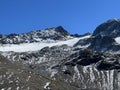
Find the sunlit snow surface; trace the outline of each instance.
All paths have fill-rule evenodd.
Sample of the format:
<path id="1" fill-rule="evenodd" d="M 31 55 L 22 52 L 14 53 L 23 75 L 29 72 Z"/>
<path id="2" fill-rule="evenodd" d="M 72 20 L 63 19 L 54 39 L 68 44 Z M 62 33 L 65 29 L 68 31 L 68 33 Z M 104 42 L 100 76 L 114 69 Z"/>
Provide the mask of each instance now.
<path id="1" fill-rule="evenodd" d="M 76 43 L 81 39 L 89 38 L 91 36 L 84 36 L 86 37 L 76 38 L 72 38 L 68 40 L 64 41 L 59 41 L 51 42 L 47 43 L 49 42 L 41 42 L 27 43 L 15 45 L 16 44 L 9 44 L 1 45 L 0 47 L 0 51 L 7 52 L 8 51 L 21 52 L 36 51 L 48 46 L 49 47 L 55 46 L 58 45 L 59 46 L 65 44 L 69 46 L 72 46 Z"/>
<path id="2" fill-rule="evenodd" d="M 45 90 L 50 90 L 49 84 L 50 86 L 50 82 L 47 82 L 44 87 Z"/>
<path id="3" fill-rule="evenodd" d="M 115 38 L 116 43 L 119 44 L 120 44 L 120 37 L 116 37 L 118 38 Z"/>

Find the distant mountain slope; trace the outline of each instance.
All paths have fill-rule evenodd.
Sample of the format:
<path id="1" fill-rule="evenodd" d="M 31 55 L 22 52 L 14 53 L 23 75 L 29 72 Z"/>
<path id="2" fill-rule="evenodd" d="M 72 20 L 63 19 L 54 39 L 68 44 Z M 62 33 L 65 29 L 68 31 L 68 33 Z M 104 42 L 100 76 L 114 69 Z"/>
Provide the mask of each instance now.
<path id="1" fill-rule="evenodd" d="M 33 71 L 22 65 L 22 68 L 20 63 L 11 62 L 2 56 L 0 54 L 0 90 L 71 90 L 75 89 L 75 88 L 64 83 L 60 81 L 54 80 L 54 81 L 46 77 L 39 75 L 38 75 Z"/>

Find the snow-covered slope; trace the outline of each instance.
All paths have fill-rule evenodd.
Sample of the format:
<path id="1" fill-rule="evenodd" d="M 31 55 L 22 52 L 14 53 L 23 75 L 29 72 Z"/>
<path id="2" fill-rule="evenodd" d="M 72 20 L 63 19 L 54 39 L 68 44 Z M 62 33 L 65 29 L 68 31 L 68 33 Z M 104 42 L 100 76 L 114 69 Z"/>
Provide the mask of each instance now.
<path id="1" fill-rule="evenodd" d="M 4 52 L 8 51 L 21 52 L 36 51 L 41 49 L 45 47 L 50 47 L 58 45 L 58 46 L 63 45 L 65 44 L 69 46 L 73 46 L 75 44 L 81 39 L 89 38 L 90 36 L 91 35 L 79 38 L 72 38 L 68 40 L 61 41 L 57 41 L 49 42 L 50 43 L 46 42 L 37 42 L 31 43 L 17 44 L 18 45 L 14 44 L 7 44 L 0 46 L 0 51 L 4 51 Z"/>

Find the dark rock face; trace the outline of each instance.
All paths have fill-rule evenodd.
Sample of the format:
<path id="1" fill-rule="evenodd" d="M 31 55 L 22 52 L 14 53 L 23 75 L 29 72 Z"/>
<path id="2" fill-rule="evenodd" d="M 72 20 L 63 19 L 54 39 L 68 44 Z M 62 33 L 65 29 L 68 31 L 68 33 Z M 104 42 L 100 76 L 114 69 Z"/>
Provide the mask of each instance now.
<path id="1" fill-rule="evenodd" d="M 80 50 L 80 51 L 73 54 L 65 59 L 66 61 L 65 65 L 69 65 L 73 66 L 77 65 L 86 66 L 93 64 L 96 64 L 97 65 L 97 69 L 100 70 L 109 70 L 116 69 L 120 69 L 120 65 L 119 61 L 120 59 L 119 55 L 115 55 L 99 52 L 98 52 L 91 50 Z"/>
<path id="2" fill-rule="evenodd" d="M 77 42 L 74 46 L 75 47 L 81 45 L 81 46 L 85 46 L 91 44 L 92 39 L 90 38 L 86 38 L 88 39 L 82 39 Z"/>
<path id="3" fill-rule="evenodd" d="M 91 35 L 89 32 L 82 35 L 76 34 L 71 34 L 71 36 L 76 37 L 82 37 L 86 36 Z"/>
<path id="4" fill-rule="evenodd" d="M 115 55 L 107 53 L 98 52 L 91 50 L 80 50 L 80 51 L 70 55 L 70 56 L 65 59 L 63 63 L 61 63 L 61 66 L 59 70 L 59 73 L 57 73 L 58 77 L 59 77 L 65 82 L 70 83 L 70 84 L 78 87 L 84 90 L 115 90 L 119 90 L 119 83 L 118 81 L 120 77 L 119 78 L 120 62 L 120 57 L 119 55 Z"/>
<path id="5" fill-rule="evenodd" d="M 70 34 L 61 26 L 59 26 L 55 28 L 55 31 L 59 33 L 61 33 L 61 35 L 66 36 Z"/>
<path id="6" fill-rule="evenodd" d="M 117 50 L 114 48 L 117 48 L 117 45 L 114 44 L 116 43 L 114 39 L 115 38 L 113 38 L 109 36 L 104 36 L 98 35 L 100 36 L 93 37 L 91 41 L 91 44 L 89 48 L 92 49 L 99 51 L 103 51 L 114 50 L 112 51 Z"/>
<path id="7" fill-rule="evenodd" d="M 85 66 L 95 63 L 96 63 L 101 60 L 102 60 L 102 53 L 95 52 L 91 50 L 84 50 L 80 51 L 82 50 L 78 51 L 80 52 L 74 53 L 76 55 L 71 55 L 69 58 L 68 56 L 68 61 L 70 58 L 70 62 L 65 63 L 65 65 L 67 65 L 72 64 L 70 65 L 74 64 L 72 65 L 76 64 L 80 65 Z M 71 62 L 71 56 L 73 59 Z M 77 55 L 77 57 L 75 57 L 73 56 Z"/>
<path id="8" fill-rule="evenodd" d="M 97 67 L 98 70 L 107 70 L 120 69 L 120 64 L 119 63 L 115 64 L 114 62 L 110 63 L 112 62 L 107 62 L 101 61 Z M 116 62 L 116 61 L 115 60 L 115 62 Z"/>
<path id="9" fill-rule="evenodd" d="M 120 19 L 111 19 L 106 22 L 98 26 L 93 33 L 93 36 L 100 35 L 105 36 L 109 36 L 113 37 L 120 36 Z"/>
<path id="10" fill-rule="evenodd" d="M 120 50 L 119 45 L 116 45 L 115 38 L 120 36 L 120 20 L 118 19 L 112 19 L 110 20 L 109 20 L 106 22 L 98 26 L 95 30 L 92 36 L 91 44 L 89 48 L 92 49 L 100 51 L 107 51 L 111 50 L 112 51 L 116 51 Z"/>

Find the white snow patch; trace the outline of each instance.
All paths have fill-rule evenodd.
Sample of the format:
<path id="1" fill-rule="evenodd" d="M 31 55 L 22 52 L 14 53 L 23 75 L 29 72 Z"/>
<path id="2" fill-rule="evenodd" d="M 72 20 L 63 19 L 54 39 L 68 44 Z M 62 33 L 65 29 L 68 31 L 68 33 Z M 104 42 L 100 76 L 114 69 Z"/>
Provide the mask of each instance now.
<path id="1" fill-rule="evenodd" d="M 21 87 L 17 87 L 16 90 L 19 90 L 20 88 Z"/>
<path id="2" fill-rule="evenodd" d="M 11 90 L 13 88 L 11 87 L 10 87 L 6 90 Z"/>
<path id="3" fill-rule="evenodd" d="M 1 90 L 5 90 L 3 87 Z"/>
<path id="4" fill-rule="evenodd" d="M 82 69 L 83 67 L 83 72 L 86 73 L 90 72 L 89 71 L 88 69 L 92 66 L 83 66 Z"/>
<path id="5" fill-rule="evenodd" d="M 120 74 L 119 72 L 117 76 L 118 78 L 118 88 L 120 88 Z"/>
<path id="6" fill-rule="evenodd" d="M 27 76 L 29 77 L 25 80 L 28 82 L 30 80 L 31 76 Z"/>
<path id="7" fill-rule="evenodd" d="M 115 40 L 117 44 L 120 44 L 120 37 L 116 37 Z"/>
<path id="8" fill-rule="evenodd" d="M 44 87 L 44 89 L 50 90 L 50 87 L 49 86 L 51 82 L 47 82 Z"/>
<path id="9" fill-rule="evenodd" d="M 52 72 L 51 73 L 51 77 L 52 79 L 55 75 L 55 73 L 56 75 L 58 71 L 57 70 Z"/>
<path id="10" fill-rule="evenodd" d="M 110 90 L 113 90 L 114 81 L 113 83 L 114 79 L 113 80 L 114 75 L 114 70 L 110 70 L 112 71 L 106 71 L 107 75 L 107 81 L 108 85 L 107 86 L 109 87 L 106 87 Z"/>
<path id="11" fill-rule="evenodd" d="M 83 48 L 84 49 L 90 46 L 92 44 L 88 44 L 83 46 L 79 45 L 76 47 L 80 48 Z"/>
<path id="12" fill-rule="evenodd" d="M 89 68 L 90 72 L 90 78 L 93 83 L 95 79 L 95 76 L 92 68 Z"/>
<path id="13" fill-rule="evenodd" d="M 10 80 L 9 79 L 9 84 L 14 82 Z"/>
<path id="14" fill-rule="evenodd" d="M 77 75 L 76 75 L 79 80 L 80 78 L 80 73 L 78 68 L 77 65 L 74 67 L 74 70 Z"/>
<path id="15" fill-rule="evenodd" d="M 7 79 L 10 79 L 14 74 L 12 71 L 8 76 Z"/>
<path id="16" fill-rule="evenodd" d="M 72 46 L 76 43 L 81 39 L 89 38 L 90 36 L 91 35 L 79 38 L 73 38 L 65 41 L 61 41 L 51 42 L 50 43 L 46 42 L 41 42 L 27 43 L 17 45 L 13 44 L 7 44 L 0 46 L 0 51 L 5 52 L 11 51 L 18 52 L 24 52 L 33 51 L 37 51 L 45 47 L 50 47 L 55 46 L 59 45 L 58 46 L 66 44 L 69 46 Z"/>

